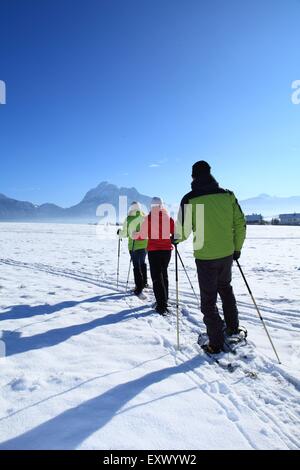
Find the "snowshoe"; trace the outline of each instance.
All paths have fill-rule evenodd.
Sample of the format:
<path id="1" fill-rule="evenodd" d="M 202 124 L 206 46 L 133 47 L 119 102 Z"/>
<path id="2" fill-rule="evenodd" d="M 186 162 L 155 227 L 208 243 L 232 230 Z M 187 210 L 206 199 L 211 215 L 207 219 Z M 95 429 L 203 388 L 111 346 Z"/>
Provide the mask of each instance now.
<path id="1" fill-rule="evenodd" d="M 198 337 L 197 343 L 202 349 L 202 347 L 204 344 L 209 342 L 208 337 L 206 333 L 201 333 L 201 331 Z"/>
<path id="2" fill-rule="evenodd" d="M 135 295 L 141 300 L 147 300 L 147 296 L 142 292 L 138 294 Z"/>
<path id="3" fill-rule="evenodd" d="M 143 293 L 144 292 L 136 289 L 131 292 L 141 300 L 146 300 L 147 298 L 147 296 Z"/>
<path id="4" fill-rule="evenodd" d="M 227 328 L 224 330 L 225 342 L 226 344 L 233 345 L 243 342 L 247 342 L 246 341 L 248 334 L 247 329 L 241 326 L 234 330 L 229 329 L 231 328 Z"/>
<path id="5" fill-rule="evenodd" d="M 225 338 L 224 339 L 224 349 L 228 352 L 235 354 L 237 353 L 237 349 L 242 346 L 246 346 L 247 344 L 247 332 L 246 328 L 242 327 L 239 327 L 236 331 L 230 332 L 232 334 L 228 335 L 228 330 L 227 332 L 225 329 L 224 334 Z"/>

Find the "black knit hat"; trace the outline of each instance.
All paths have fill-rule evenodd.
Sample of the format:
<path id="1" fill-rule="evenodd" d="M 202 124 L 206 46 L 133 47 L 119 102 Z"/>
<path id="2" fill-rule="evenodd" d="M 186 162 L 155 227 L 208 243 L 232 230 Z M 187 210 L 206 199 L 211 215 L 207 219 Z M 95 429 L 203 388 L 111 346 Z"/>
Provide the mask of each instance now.
<path id="1" fill-rule="evenodd" d="M 200 177 L 198 176 L 206 175 L 210 174 L 211 167 L 210 166 L 207 162 L 202 160 L 195 163 L 192 168 L 192 177 L 195 178 Z"/>

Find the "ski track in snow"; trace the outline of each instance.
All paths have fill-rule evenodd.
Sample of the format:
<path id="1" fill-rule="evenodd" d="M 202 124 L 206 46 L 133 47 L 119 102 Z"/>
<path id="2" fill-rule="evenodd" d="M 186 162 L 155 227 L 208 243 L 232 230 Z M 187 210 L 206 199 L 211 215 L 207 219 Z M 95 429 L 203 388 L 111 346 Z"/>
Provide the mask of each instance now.
<path id="1" fill-rule="evenodd" d="M 181 351 L 176 350 L 176 323 L 175 308 L 172 302 L 172 314 L 165 319 L 152 312 L 153 297 L 149 289 L 145 302 L 124 293 L 128 264 L 127 245 L 123 242 L 120 290 L 116 288 L 114 251 L 116 242 L 97 240 L 93 227 L 19 224 L 1 224 L 0 314 L 2 335 L 7 347 L 7 357 L 0 360 L 5 371 L 0 380 L 3 399 L 0 408 L 0 448 L 207 448 L 298 449 L 300 441 L 299 426 L 300 405 L 299 398 L 300 317 L 297 284 L 300 278 L 298 228 L 285 228 L 286 238 L 281 227 L 251 227 L 241 263 L 246 266 L 245 272 L 282 359 L 283 365 L 277 364 L 256 312 L 236 272 L 233 281 L 238 300 L 241 322 L 249 330 L 249 343 L 237 356 L 227 355 L 226 359 L 239 366 L 232 374 L 219 367 L 204 356 L 196 342 L 202 323 L 198 303 L 181 270 L 180 275 L 180 321 Z M 195 287 L 196 279 L 191 247 L 188 243 L 179 246 Z M 175 298 L 173 261 L 170 266 L 170 296 Z M 281 260 L 275 249 L 285 250 L 286 258 Z M 268 273 L 263 283 L 256 276 Z M 260 252 L 253 260 L 253 250 Z"/>

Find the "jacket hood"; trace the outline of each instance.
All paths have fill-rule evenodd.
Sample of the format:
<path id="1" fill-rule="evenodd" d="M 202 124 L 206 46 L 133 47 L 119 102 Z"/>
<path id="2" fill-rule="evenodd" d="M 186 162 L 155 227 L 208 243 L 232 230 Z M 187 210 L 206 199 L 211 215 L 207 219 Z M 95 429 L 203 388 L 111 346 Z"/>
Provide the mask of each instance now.
<path id="1" fill-rule="evenodd" d="M 219 184 L 211 174 L 203 174 L 195 179 L 191 184 L 191 187 L 193 191 L 209 192 L 220 189 L 219 188 Z"/>

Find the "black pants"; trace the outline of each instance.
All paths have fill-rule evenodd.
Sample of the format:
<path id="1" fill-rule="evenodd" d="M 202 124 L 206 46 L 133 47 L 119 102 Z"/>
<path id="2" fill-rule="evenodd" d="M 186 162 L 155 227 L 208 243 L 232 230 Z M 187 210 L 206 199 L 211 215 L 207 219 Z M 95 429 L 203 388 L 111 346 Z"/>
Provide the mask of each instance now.
<path id="1" fill-rule="evenodd" d="M 223 346 L 224 340 L 224 323 L 219 314 L 217 307 L 217 296 L 219 293 L 222 303 L 224 318 L 227 327 L 235 331 L 239 324 L 236 301 L 231 284 L 233 256 L 215 260 L 196 260 L 201 298 L 201 310 L 204 316 L 204 322 L 207 328 L 207 332 L 211 346 L 218 348 Z"/>
<path id="2" fill-rule="evenodd" d="M 162 251 L 149 251 L 148 256 L 150 267 L 151 276 L 153 284 L 153 289 L 156 300 L 157 306 L 159 308 L 166 308 L 168 303 L 169 290 L 168 273 L 168 267 L 171 257 L 171 250 L 164 250 Z"/>
<path id="3" fill-rule="evenodd" d="M 143 288 L 147 285 L 147 266 L 145 261 L 147 253 L 145 249 L 138 249 L 140 250 L 130 251 L 130 255 L 132 260 L 133 265 L 134 277 L 137 292 L 142 292 Z"/>

